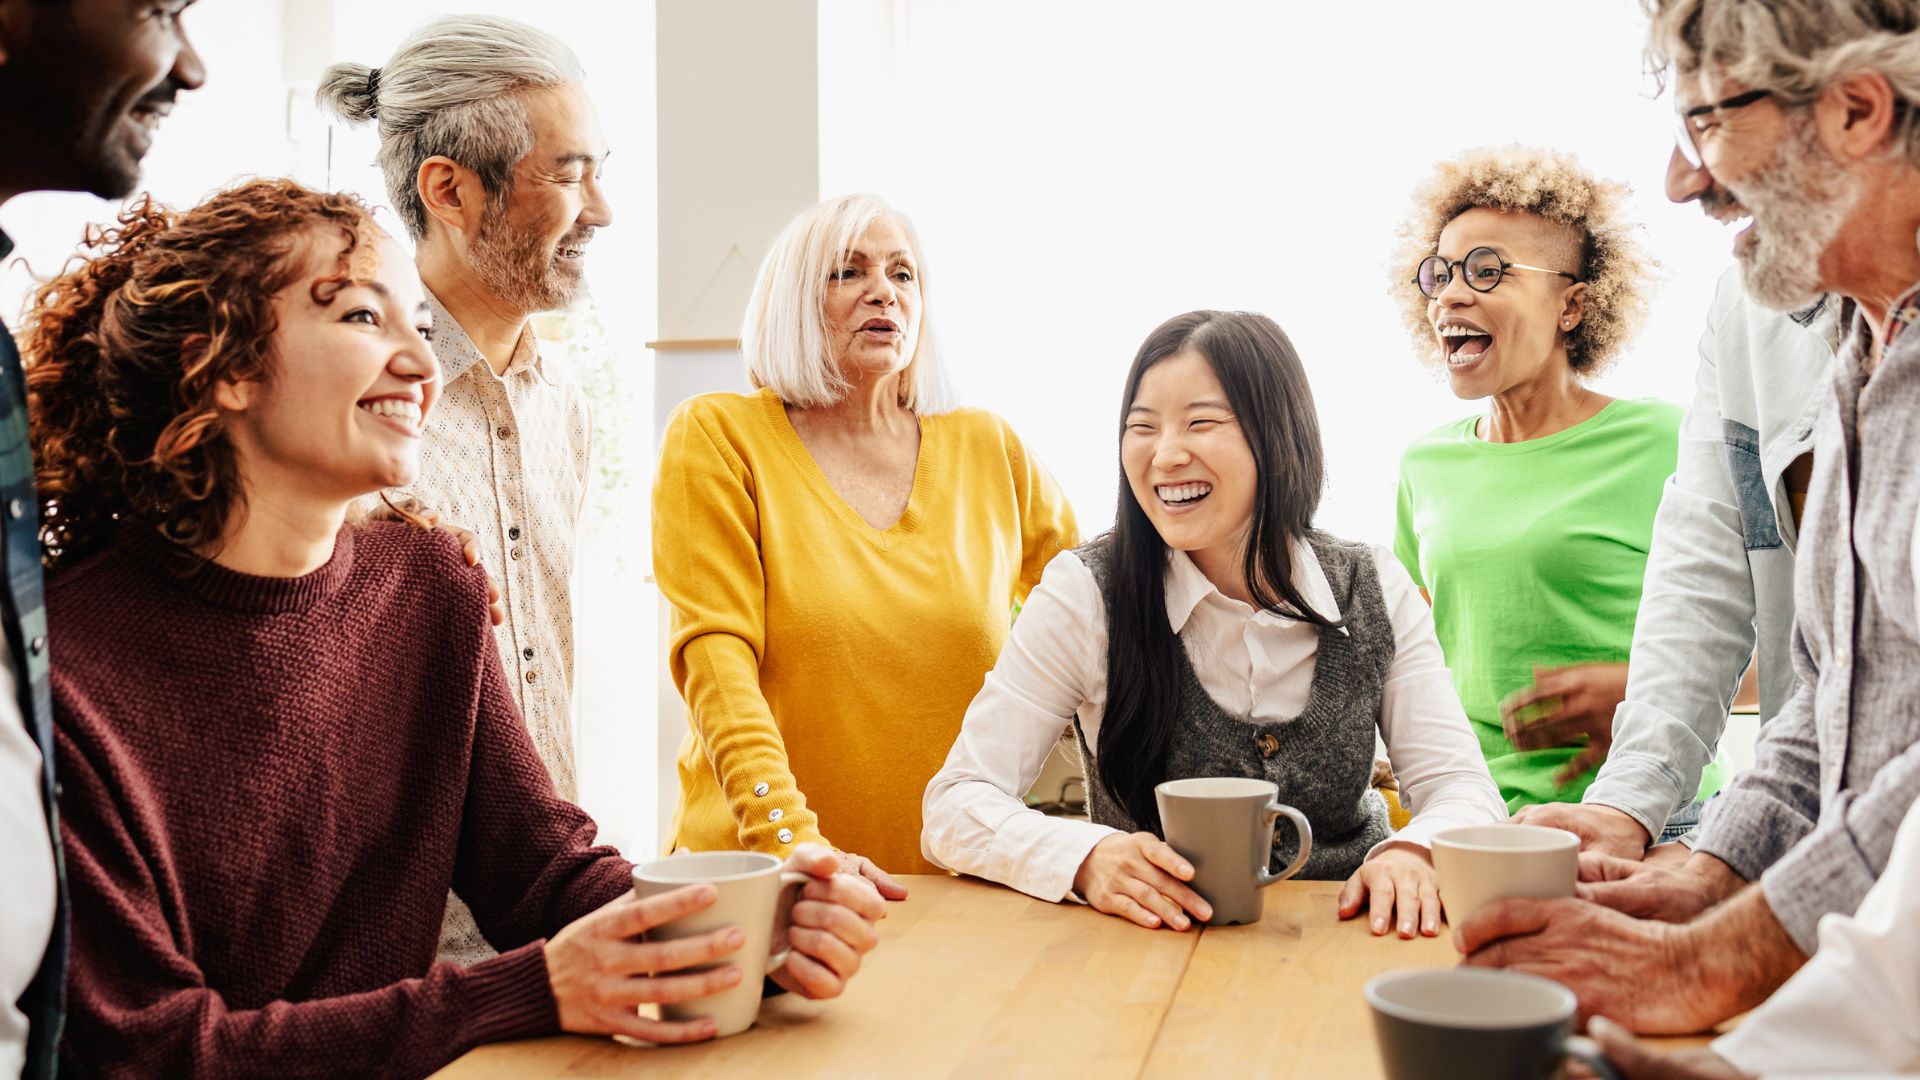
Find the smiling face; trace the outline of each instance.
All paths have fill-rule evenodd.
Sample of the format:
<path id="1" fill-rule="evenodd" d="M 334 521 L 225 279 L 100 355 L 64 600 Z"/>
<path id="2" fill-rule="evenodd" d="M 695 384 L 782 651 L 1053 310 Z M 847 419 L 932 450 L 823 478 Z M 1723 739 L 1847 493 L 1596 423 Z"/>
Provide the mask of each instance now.
<path id="1" fill-rule="evenodd" d="M 1734 253 L 1741 266 L 1745 288 L 1756 301 L 1782 311 L 1807 307 L 1827 290 L 1821 264 L 1859 199 L 1860 186 L 1820 141 L 1811 109 L 1787 113 L 1771 97 L 1692 122 L 1703 164 L 1696 169 L 1675 149 L 1666 176 L 1667 195 L 1675 202 L 1699 201 L 1703 212 L 1721 223 L 1746 224 L 1735 236 Z M 1729 98 L 1743 91 L 1741 85 L 1704 74 L 1684 81 L 1676 92 L 1676 106 L 1683 111 Z"/>
<path id="2" fill-rule="evenodd" d="M 1579 323 L 1586 287 L 1553 273 L 1509 268 L 1492 290 L 1479 293 L 1468 286 L 1463 268 L 1455 268 L 1452 280 L 1426 304 L 1427 319 L 1441 345 L 1451 388 L 1460 399 L 1479 399 L 1502 393 L 1569 367 L 1565 338 Z M 1436 253 L 1449 261 L 1462 259 L 1479 246 L 1491 248 L 1505 261 L 1578 274 L 1581 242 L 1571 229 L 1534 214 L 1475 207 L 1458 215 L 1441 230 Z"/>
<path id="3" fill-rule="evenodd" d="M 611 224 L 611 213 L 600 184 L 607 152 L 598 117 L 591 100 L 578 87 L 564 86 L 527 94 L 523 103 L 535 136 L 534 147 L 514 168 L 514 185 L 505 199 L 490 198 L 469 253 L 476 274 L 489 293 L 525 315 L 564 308 L 586 292 L 585 255 L 596 228 Z"/>
<path id="4" fill-rule="evenodd" d="M 1251 519 L 1257 487 L 1256 460 L 1211 363 L 1195 349 L 1185 349 L 1152 366 L 1142 375 L 1128 414 L 1121 444 L 1122 463 L 1131 492 L 1168 547 L 1186 552 L 1212 577 L 1211 567 L 1231 566 L 1239 561 Z"/>
<path id="5" fill-rule="evenodd" d="M 182 25 L 182 14 L 193 0 L 67 0 L 57 4 L 30 4 L 24 43 L 0 59 L 0 111 L 9 144 L 5 183 L 16 190 L 51 189 L 87 191 L 104 198 L 119 199 L 134 191 L 155 130 L 181 91 L 195 89 L 204 82 L 204 71 Z"/>
<path id="6" fill-rule="evenodd" d="M 918 349 L 921 309 L 917 259 L 905 230 L 893 217 L 880 217 L 854 242 L 840 263 L 833 267 L 823 309 L 836 368 L 849 383 L 858 383 L 868 377 L 895 373 L 905 368 Z"/>
<path id="7" fill-rule="evenodd" d="M 423 287 L 403 248 L 383 234 L 372 252 L 355 251 L 354 281 L 339 282 L 339 233 L 315 229 L 303 245 L 308 270 L 274 297 L 275 330 L 272 370 L 266 381 L 226 384 L 220 395 L 250 496 L 293 495 L 342 500 L 414 481 L 419 469 L 422 425 L 438 396 L 438 365 L 428 342 L 431 320 Z"/>

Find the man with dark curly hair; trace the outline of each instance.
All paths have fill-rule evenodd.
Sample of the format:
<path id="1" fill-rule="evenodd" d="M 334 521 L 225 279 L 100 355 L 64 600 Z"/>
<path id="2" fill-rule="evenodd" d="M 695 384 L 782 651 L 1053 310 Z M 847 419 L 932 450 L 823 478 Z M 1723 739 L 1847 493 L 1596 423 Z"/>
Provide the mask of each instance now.
<path id="1" fill-rule="evenodd" d="M 1704 1074 L 1775 1071 L 1909 1071 L 1920 1067 L 1920 921 L 1912 917 L 1920 831 L 1920 617 L 1915 594 L 1916 515 L 1920 513 L 1920 333 L 1920 74 L 1920 0 L 1647 0 L 1653 19 L 1650 57 L 1673 77 L 1681 152 L 1750 222 L 1733 243 L 1748 294 L 1767 307 L 1793 311 L 1830 292 L 1852 301 L 1856 310 L 1834 365 L 1836 407 L 1817 424 L 1812 482 L 1797 560 L 1793 662 L 1802 684 L 1760 740 L 1755 765 L 1709 806 L 1694 853 L 1678 869 L 1623 860 L 1589 860 L 1585 900 L 1505 900 L 1482 909 L 1455 931 L 1469 964 L 1512 967 L 1555 977 L 1577 991 L 1584 1015 L 1604 1014 L 1642 1032 L 1696 1031 L 1756 1005 L 1788 983 L 1767 1009 L 1718 1042 Z"/>
<path id="2" fill-rule="evenodd" d="M 5 662 L 0 664 L 0 865 L 7 869 L 0 877 L 0 1076 L 51 1077 L 63 1018 L 67 942 L 55 804 L 47 635 L 40 565 L 38 517 L 20 361 L 11 336 L 0 326 L 0 516 L 0 618 L 5 628 Z M 204 71 L 180 21 L 191 0 L 0 0 L 0 205 L 19 194 L 42 190 L 82 191 L 114 199 L 132 192 L 155 129 L 181 93 L 201 86 Z M 0 232 L 0 258 L 13 243 Z"/>

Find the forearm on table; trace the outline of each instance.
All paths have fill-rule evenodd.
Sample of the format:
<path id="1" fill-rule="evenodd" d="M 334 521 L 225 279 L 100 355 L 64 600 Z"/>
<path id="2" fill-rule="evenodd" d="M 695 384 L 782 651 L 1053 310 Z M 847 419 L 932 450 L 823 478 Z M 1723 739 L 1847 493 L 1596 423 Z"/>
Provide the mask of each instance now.
<path id="1" fill-rule="evenodd" d="M 935 777 L 924 810 L 923 852 L 931 860 L 951 870 L 999 882 L 1042 900 L 1058 901 L 1069 897 L 1076 872 L 1094 846 L 1117 831 L 1093 822 L 1045 816 L 990 781 L 957 778 L 944 773 Z"/>
<path id="2" fill-rule="evenodd" d="M 164 1075 L 179 1069 L 198 1074 L 217 1065 L 227 1075 L 306 1075 L 318 1066 L 331 1075 L 424 1076 L 476 1046 L 490 1042 L 548 1034 L 559 1029 L 541 941 L 463 969 L 451 964 L 437 964 L 426 976 L 351 995 L 303 1001 L 278 1001 L 260 1009 L 233 1010 L 217 991 L 203 988 L 165 992 L 173 976 L 157 972 L 151 986 L 130 985 L 125 971 L 90 963 L 76 967 L 68 1054 L 103 1074 Z M 89 973 L 108 970 L 114 974 L 98 978 Z"/>
<path id="3" fill-rule="evenodd" d="M 1761 1004 L 1806 962 L 1807 956 L 1775 916 L 1763 889 L 1748 886 L 1678 931 L 1679 958 L 1684 970 L 1696 972 L 1686 993 L 1696 993 L 1702 1026 L 1710 1026 Z"/>
<path id="4" fill-rule="evenodd" d="M 757 656 L 738 636 L 710 632 L 687 640 L 673 655 L 674 672 L 687 707 L 689 720 L 735 821 L 739 842 L 748 850 L 781 852 L 800 842 L 814 842 L 830 847 L 791 770 L 782 735 L 759 685 Z M 781 829 L 791 830 L 789 841 L 779 839 Z"/>

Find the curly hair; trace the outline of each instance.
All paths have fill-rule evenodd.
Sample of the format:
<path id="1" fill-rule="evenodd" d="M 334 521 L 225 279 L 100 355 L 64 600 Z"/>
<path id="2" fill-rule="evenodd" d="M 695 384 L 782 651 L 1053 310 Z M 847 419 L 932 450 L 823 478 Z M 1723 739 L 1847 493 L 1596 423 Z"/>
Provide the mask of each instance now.
<path id="1" fill-rule="evenodd" d="M 1644 252 L 1636 235 L 1639 227 L 1623 219 L 1629 189 L 1622 183 L 1597 179 L 1580 167 L 1572 156 L 1559 152 L 1517 146 L 1499 149 L 1479 149 L 1439 165 L 1435 176 L 1415 194 L 1412 216 L 1399 227 L 1391 271 L 1393 293 L 1401 302 L 1402 319 L 1417 344 L 1422 361 L 1436 367 L 1445 359 L 1427 316 L 1428 301 L 1410 281 L 1419 260 L 1435 251 L 1444 226 L 1469 209 L 1482 208 L 1532 214 L 1571 228 L 1581 241 L 1578 277 L 1588 285 L 1583 319 L 1566 339 L 1570 367 L 1583 377 L 1594 377 L 1611 364 L 1646 319 L 1649 282 L 1657 264 Z"/>
<path id="2" fill-rule="evenodd" d="M 1646 54 L 1649 69 L 1661 83 L 1674 73 L 1684 77 L 1708 68 L 1751 89 L 1771 89 L 1785 104 L 1807 104 L 1831 83 L 1865 71 L 1877 71 L 1887 79 L 1904 108 L 1897 111 L 1889 148 L 1911 165 L 1920 165 L 1920 0 L 1640 0 L 1651 24 Z"/>
<path id="3" fill-rule="evenodd" d="M 88 226 L 80 255 L 35 291 L 21 341 L 29 406 L 44 565 L 50 570 L 71 564 L 112 540 L 120 522 L 150 524 L 176 544 L 195 549 L 217 543 L 232 512 L 244 503 L 237 451 L 225 434 L 226 417 L 215 402 L 221 382 L 267 381 L 272 375 L 276 295 L 309 271 L 308 243 L 337 235 L 339 271 L 313 284 L 315 302 L 327 303 L 344 283 L 369 281 L 377 254 L 377 228 L 367 207 L 352 195 L 314 192 L 288 180 L 252 180 L 215 195 L 195 208 L 176 214 L 145 198 L 123 210 L 115 227 Z"/>

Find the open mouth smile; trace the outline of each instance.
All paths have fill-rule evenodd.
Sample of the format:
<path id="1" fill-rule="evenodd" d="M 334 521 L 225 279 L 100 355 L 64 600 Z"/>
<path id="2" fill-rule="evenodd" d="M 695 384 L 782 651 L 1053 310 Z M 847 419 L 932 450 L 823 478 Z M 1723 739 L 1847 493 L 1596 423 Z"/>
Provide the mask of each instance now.
<path id="1" fill-rule="evenodd" d="M 1175 484 L 1158 484 L 1154 488 L 1156 495 L 1163 506 L 1173 509 L 1181 509 L 1195 506 L 1205 499 L 1212 492 L 1212 485 L 1203 481 L 1192 481 Z"/>
<path id="2" fill-rule="evenodd" d="M 1448 366 L 1455 369 L 1465 367 L 1479 360 L 1493 345 L 1492 336 L 1482 329 L 1469 323 L 1461 322 L 1442 323 L 1436 330 L 1441 339 Z"/>
<path id="3" fill-rule="evenodd" d="M 423 409 L 419 402 L 404 398 L 383 397 L 364 400 L 357 403 L 356 407 L 406 434 L 418 436 L 423 422 Z"/>

